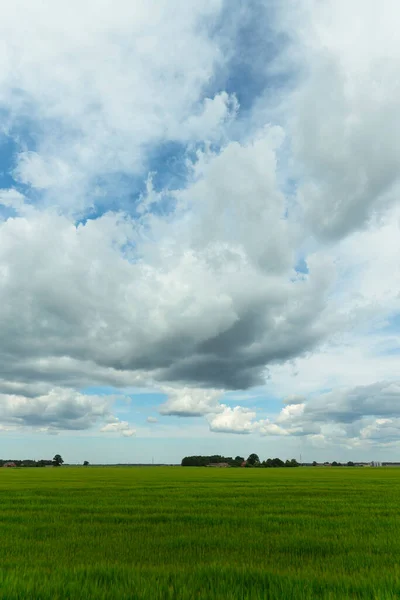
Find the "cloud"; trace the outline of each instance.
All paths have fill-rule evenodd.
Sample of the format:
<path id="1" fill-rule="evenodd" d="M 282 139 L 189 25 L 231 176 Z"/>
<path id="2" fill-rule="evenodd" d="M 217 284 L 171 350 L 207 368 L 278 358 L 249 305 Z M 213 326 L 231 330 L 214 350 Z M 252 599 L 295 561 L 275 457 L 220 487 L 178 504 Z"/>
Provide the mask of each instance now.
<path id="1" fill-rule="evenodd" d="M 238 389 L 262 383 L 267 363 L 281 362 L 313 348 L 328 333 L 323 318 L 326 294 L 330 284 L 330 262 L 309 259 L 310 273 L 305 277 L 296 274 L 291 263 L 293 237 L 288 224 L 282 223 L 283 200 L 275 185 L 274 135 L 267 129 L 262 137 L 244 147 L 230 145 L 220 154 L 201 167 L 192 186 L 176 194 L 182 205 L 173 218 L 146 214 L 143 223 L 121 213 L 111 213 L 77 226 L 69 218 L 50 211 L 34 211 L 27 217 L 22 216 L 0 223 L 0 268 L 4 278 L 0 293 L 3 310 L 0 321 L 6 374 L 17 381 L 46 380 L 58 385 L 83 380 L 88 361 L 92 364 L 92 380 L 98 382 L 119 380 L 129 385 L 154 381 L 177 382 L 195 387 Z M 224 202 L 227 224 L 237 222 L 235 235 L 225 226 L 220 210 Z M 206 223 L 214 223 L 215 232 L 207 231 Z M 149 242 L 148 231 L 155 237 L 158 243 Z M 229 168 L 237 179 L 225 177 Z M 261 239 L 268 230 L 264 246 Z"/>
<path id="2" fill-rule="evenodd" d="M 400 406 L 399 402 L 400 394 L 400 386 L 398 382 L 379 382 L 368 386 L 359 386 L 349 389 L 327 392 L 309 400 L 304 407 L 304 417 L 310 420 L 317 421 L 331 421 L 339 423 L 351 423 L 365 416 L 374 416 L 382 418 L 400 415 Z"/>
<path id="3" fill-rule="evenodd" d="M 149 423 L 155 424 L 153 423 L 158 423 L 158 419 L 155 417 L 150 416 L 148 417 L 147 417 L 146 421 Z"/>
<path id="4" fill-rule="evenodd" d="M 87 386 L 158 389 L 168 396 L 159 413 L 184 417 L 205 416 L 213 432 L 252 433 L 267 436 L 306 436 L 313 445 L 393 443 L 399 417 L 395 410 L 400 304 L 398 173 L 400 153 L 398 123 L 400 53 L 396 28 L 399 5 L 389 0 L 384 10 L 361 2 L 298 0 L 291 7 L 245 4 L 230 14 L 222 0 L 121 2 L 115 7 L 107 0 L 58 7 L 46 0 L 34 11 L 27 0 L 17 0 L 1 12 L 0 93 L 1 131 L 13 148 L 0 170 L 0 421 L 4 427 L 34 427 L 48 432 L 97 428 L 128 436 L 134 433 L 131 425 L 112 416 L 112 400 L 80 393 Z M 257 412 L 229 404 L 229 391 L 248 390 L 259 385 Z M 272 416 L 264 398 L 287 398 L 279 416 Z"/>
<path id="5" fill-rule="evenodd" d="M 300 404 L 288 404 L 281 411 L 274 423 L 267 422 L 267 427 L 260 426 L 260 434 L 265 435 L 289 435 L 308 436 L 311 442 L 319 444 L 323 443 L 340 444 L 350 447 L 359 447 L 366 443 L 392 443 L 399 440 L 398 436 L 400 424 L 400 382 L 377 382 L 371 385 L 334 390 L 313 396 Z"/>
<path id="6" fill-rule="evenodd" d="M 233 408 L 225 405 L 221 405 L 221 412 L 208 418 L 210 430 L 214 432 L 225 433 L 232 433 L 247 434 L 253 432 L 255 429 L 254 418 L 257 416 L 255 412 L 243 407 L 237 406 Z"/>
<path id="7" fill-rule="evenodd" d="M 25 200 L 24 195 L 14 188 L 8 189 L 0 189 L 0 204 L 5 207 L 12 208 L 20 213 L 23 209 Z"/>
<path id="8" fill-rule="evenodd" d="M 5 12 L 3 25 L 9 65 L 0 72 L 0 101 L 9 112 L 8 132 L 12 137 L 16 121 L 28 118 L 41 129 L 34 147 L 21 150 L 13 173 L 27 196 L 15 191 L 3 192 L 5 205 L 13 194 L 17 216 L 0 223 L 0 257 L 2 318 L 0 324 L 5 381 L 26 385 L 34 383 L 71 386 L 89 384 L 142 385 L 159 383 L 215 389 L 241 389 L 264 383 L 266 365 L 287 360 L 314 348 L 328 333 L 323 317 L 331 277 L 329 263 L 310 259 L 308 276 L 299 276 L 294 269 L 299 234 L 296 224 L 287 218 L 287 201 L 279 186 L 278 158 L 285 136 L 281 127 L 266 126 L 242 141 L 224 141 L 227 123 L 237 116 L 239 108 L 234 96 L 222 90 L 209 97 L 203 91 L 216 65 L 224 61 L 217 40 L 209 35 L 208 26 L 218 15 L 222 4 L 215 0 L 180 10 L 176 16 L 165 3 L 123 3 L 110 19 L 108 3 L 81 11 L 79 24 L 72 24 L 70 11 L 55 12 L 49 3 L 44 13 L 23 12 L 27 29 L 21 38 L 8 38 L 6 32 L 17 16 L 15 7 Z M 186 161 L 188 180 L 181 188 L 158 192 L 148 183 L 146 194 L 169 199 L 169 211 L 153 210 L 153 202 L 142 195 L 141 214 L 107 213 L 77 225 L 71 214 L 84 202 L 96 203 L 97 193 L 108 188 L 103 177 L 108 173 L 144 174 L 143 151 L 167 140 L 188 144 L 199 139 L 203 144 Z M 187 414 L 203 414 L 206 409 L 201 399 L 187 402 Z M 183 415 L 182 398 L 164 408 Z M 160 48 L 169 47 L 168 62 Z M 32 203 L 29 215 L 20 207 Z M 204 143 L 219 140 L 221 145 Z"/>
<path id="9" fill-rule="evenodd" d="M 300 183 L 299 196 L 306 219 L 313 231 L 323 238 L 338 239 L 365 225 L 373 215 L 397 200 L 399 177 L 397 165 L 400 157 L 399 122 L 396 117 L 400 94 L 400 86 L 396 74 L 400 66 L 400 51 L 395 23 L 400 15 L 399 4 L 394 0 L 387 1 L 383 12 L 376 3 L 357 0 L 350 4 L 342 0 L 329 0 L 323 3 L 313 0 L 297 2 L 297 11 L 291 9 L 292 15 L 285 14 L 286 31 L 293 41 L 290 64 L 300 72 L 300 79 L 289 101 L 288 112 L 288 126 Z"/>
<path id="10" fill-rule="evenodd" d="M 305 396 L 300 395 L 296 395 L 294 394 L 284 398 L 284 402 L 285 404 L 293 406 L 298 405 L 303 405 L 306 399 Z"/>
<path id="11" fill-rule="evenodd" d="M 167 400 L 159 409 L 160 414 L 167 415 L 173 415 L 183 417 L 198 417 L 213 412 L 218 412 L 221 408 L 218 402 L 222 395 L 221 390 L 207 390 L 183 387 L 175 388 L 163 388 L 163 390 L 168 396 Z"/>
<path id="12" fill-rule="evenodd" d="M 73 430 L 77 431 L 89 429 L 97 423 L 110 415 L 112 397 L 84 395 L 71 389 L 56 388 L 43 395 L 29 397 L 13 394 L 0 393 L 0 423 L 7 425 L 13 425 L 20 428 L 25 426 L 53 431 L 64 430 Z"/>
<path id="13" fill-rule="evenodd" d="M 290 435 L 289 431 L 288 431 L 276 423 L 271 422 L 269 419 L 259 422 L 258 430 L 262 436 L 283 436 Z"/>
<path id="14" fill-rule="evenodd" d="M 130 437 L 134 436 L 136 432 L 127 421 L 122 421 L 115 417 L 109 417 L 110 422 L 103 426 L 99 431 L 106 433 L 116 433 L 120 434 L 125 437 Z"/>
<path id="15" fill-rule="evenodd" d="M 222 0 L 202 0 L 193 5 L 184 7 L 176 2 L 139 0 L 134 3 L 124 0 L 115 9 L 108 0 L 86 2 L 84 7 L 74 0 L 66 7 L 56 8 L 47 0 L 33 12 L 27 0 L 19 0 L 3 10 L 0 31 L 2 46 L 0 65 L 0 102 L 4 115 L 5 130 L 17 140 L 21 140 L 21 125 L 35 138 L 35 148 L 20 151 L 14 175 L 19 181 L 45 192 L 46 201 L 77 209 L 92 202 L 92 184 L 101 174 L 104 186 L 108 176 L 118 173 L 134 174 L 143 173 L 148 148 L 169 140 L 192 141 L 208 139 L 214 140 L 221 136 L 221 126 L 235 110 L 235 100 L 223 92 L 204 98 L 204 89 L 213 74 L 214 69 L 224 58 L 210 31 L 221 10 Z"/>
<path id="16" fill-rule="evenodd" d="M 385 444 L 398 443 L 400 435 L 400 417 L 387 419 L 384 418 L 372 419 L 363 426 L 360 431 L 360 439 L 373 442 L 380 444 Z"/>

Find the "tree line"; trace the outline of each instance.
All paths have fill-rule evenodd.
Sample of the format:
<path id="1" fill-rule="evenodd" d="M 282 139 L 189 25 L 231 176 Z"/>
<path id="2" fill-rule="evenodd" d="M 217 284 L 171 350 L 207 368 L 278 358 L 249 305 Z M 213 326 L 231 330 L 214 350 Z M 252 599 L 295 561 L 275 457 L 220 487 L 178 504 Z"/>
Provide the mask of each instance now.
<path id="1" fill-rule="evenodd" d="M 28 459 L 21 460 L 13 459 L 0 459 L 0 467 L 2 467 L 6 464 L 14 464 L 18 467 L 44 467 L 53 465 L 53 461 L 45 459 L 36 460 Z"/>
<path id="2" fill-rule="evenodd" d="M 19 459 L 0 459 L 0 467 L 9 464 L 13 464 L 17 467 L 36 467 L 57 466 L 61 466 L 64 462 L 60 454 L 56 454 L 52 460 L 44 459 L 37 460 L 29 459 L 17 460 Z"/>
<path id="3" fill-rule="evenodd" d="M 181 466 L 189 466 L 204 467 L 216 465 L 227 465 L 231 467 L 260 468 L 294 467 L 300 466 L 298 462 L 294 459 L 284 461 L 279 458 L 269 458 L 263 461 L 261 461 L 258 455 L 252 452 L 247 459 L 238 455 L 235 458 L 218 455 L 202 456 L 204 455 L 194 456 L 187 456 L 182 459 Z"/>

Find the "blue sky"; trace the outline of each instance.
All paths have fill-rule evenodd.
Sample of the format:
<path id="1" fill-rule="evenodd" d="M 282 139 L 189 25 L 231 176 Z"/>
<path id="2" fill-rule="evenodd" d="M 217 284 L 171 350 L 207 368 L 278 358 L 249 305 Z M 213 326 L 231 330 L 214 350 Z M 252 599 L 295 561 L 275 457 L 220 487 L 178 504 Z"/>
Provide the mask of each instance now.
<path id="1" fill-rule="evenodd" d="M 290 8 L 272 0 L 201 0 L 193 4 L 146 0 L 78 4 L 75 0 L 60 8 L 47 0 L 33 10 L 28 0 L 19 0 L 2 10 L 0 77 L 0 457 L 50 457 L 59 451 L 67 462 L 179 462 L 185 454 L 215 453 L 291 457 L 307 460 L 398 460 L 400 421 L 400 385 L 397 374 L 400 305 L 398 162 L 400 152 L 397 110 L 400 89 L 394 76 L 400 65 L 400 46 L 395 26 L 400 8 L 389 0 L 385 12 L 361 2 L 298 0 Z"/>

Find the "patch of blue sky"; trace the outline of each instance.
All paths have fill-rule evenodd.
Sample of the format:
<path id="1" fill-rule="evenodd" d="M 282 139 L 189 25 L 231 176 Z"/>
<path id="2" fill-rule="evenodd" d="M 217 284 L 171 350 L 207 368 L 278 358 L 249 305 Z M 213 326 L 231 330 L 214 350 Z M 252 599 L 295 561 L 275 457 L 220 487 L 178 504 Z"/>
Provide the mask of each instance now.
<path id="1" fill-rule="evenodd" d="M 264 388 L 254 388 L 246 392 L 241 391 L 235 392 L 229 392 L 225 394 L 221 402 L 233 408 L 234 407 L 239 405 L 257 412 L 258 418 L 262 418 L 273 415 L 278 414 L 282 408 L 282 399 L 271 394 Z"/>
<path id="2" fill-rule="evenodd" d="M 188 148 L 186 144 L 174 141 L 166 141 L 157 146 L 149 153 L 148 160 L 148 170 L 152 175 L 152 183 L 155 191 L 179 189 L 186 184 L 188 175 L 187 164 L 187 160 L 194 156 L 194 150 Z"/>
<path id="3" fill-rule="evenodd" d="M 226 43 L 229 49 L 234 49 L 227 63 L 222 68 L 217 70 L 206 91 L 208 95 L 212 96 L 222 90 L 235 95 L 240 105 L 241 113 L 250 111 L 254 104 L 261 95 L 272 94 L 286 85 L 287 77 L 273 66 L 282 49 L 286 46 L 287 41 L 284 35 L 273 27 L 276 20 L 276 2 L 272 0 L 267 1 L 263 0 L 238 1 L 226 0 L 218 22 L 213 29 L 213 36 Z"/>
<path id="4" fill-rule="evenodd" d="M 16 187 L 16 182 L 12 176 L 12 172 L 15 166 L 15 158 L 20 149 L 19 145 L 10 137 L 6 135 L 2 135 L 0 138 L 0 189 L 6 189 Z"/>
<path id="5" fill-rule="evenodd" d="M 307 394 L 307 398 L 311 398 L 321 396 L 319 395 L 327 394 L 331 392 L 335 389 L 337 389 L 337 381 L 336 381 L 334 376 L 330 377 L 330 381 L 332 385 L 328 387 L 326 386 L 314 391 Z"/>
<path id="6" fill-rule="evenodd" d="M 376 319 L 376 329 L 378 333 L 380 342 L 376 345 L 374 350 L 377 356 L 395 356 L 400 355 L 400 347 L 398 341 L 398 337 L 400 333 L 400 314 L 396 313 L 384 318 L 384 320 L 380 319 Z"/>
<path id="7" fill-rule="evenodd" d="M 37 147 L 35 132 L 35 125 L 33 121 L 26 119 L 22 119 L 13 123 L 11 127 L 7 128 L 5 132 L 0 133 L 0 189 L 9 189 L 13 188 L 25 195 L 28 202 L 34 205 L 40 201 L 41 195 L 41 191 L 33 189 L 29 186 L 14 178 L 14 172 L 17 162 L 18 154 L 23 151 L 34 151 Z M 7 209 L 6 211 L 2 210 L 1 214 L 1 218 L 9 218 L 17 214 L 11 209 Z M 6 123 L 9 119 L 9 115 L 5 110 L 0 110 L 0 122 Z"/>
<path id="8" fill-rule="evenodd" d="M 0 204 L 0 222 L 3 221 L 14 218 L 17 216 L 17 211 L 12 208 L 8 207 L 6 207 Z"/>
<path id="9" fill-rule="evenodd" d="M 150 212 L 158 215 L 167 216 L 175 210 L 175 199 L 171 191 L 185 187 L 189 176 L 187 164 L 188 159 L 194 160 L 196 148 L 200 146 L 190 147 L 180 142 L 168 141 L 160 144 L 149 150 L 145 166 L 141 173 L 132 175 L 120 172 L 101 176 L 91 182 L 92 195 L 90 208 L 76 222 L 83 223 L 90 219 L 96 219 L 105 213 L 111 211 L 116 212 L 121 211 L 130 215 L 134 218 L 139 218 L 141 214 L 139 208 L 146 195 L 148 178 L 150 177 L 155 194 L 159 194 L 157 201 L 149 205 Z"/>
<path id="10" fill-rule="evenodd" d="M 91 204 L 85 215 L 82 216 L 79 222 L 85 222 L 89 219 L 96 219 L 107 212 L 117 212 L 121 211 L 129 213 L 134 213 L 141 196 L 145 188 L 145 182 L 142 176 L 126 174 L 122 172 L 105 174 L 92 179 L 90 187 L 92 191 L 90 197 Z"/>
<path id="11" fill-rule="evenodd" d="M 1 125 L 0 142 L 6 141 L 11 144 L 8 150 L 25 151 L 36 151 L 38 147 L 38 141 L 45 123 L 37 120 L 36 119 L 33 108 L 30 111 L 27 107 L 22 116 L 18 116 L 11 110 L 0 108 L 0 121 Z M 22 115 L 22 107 L 20 115 Z"/>
<path id="12" fill-rule="evenodd" d="M 400 314 L 394 314 L 387 318 L 385 322 L 384 328 L 381 330 L 390 333 L 396 333 L 400 332 Z"/>
<path id="13" fill-rule="evenodd" d="M 309 269 L 306 261 L 306 257 L 302 256 L 299 256 L 299 257 L 296 264 L 295 265 L 295 271 L 300 274 L 304 274 L 305 275 L 309 273 Z"/>
<path id="14" fill-rule="evenodd" d="M 162 403 L 166 401 L 166 395 L 162 393 L 142 390 L 136 392 L 128 391 L 110 386 L 91 386 L 80 390 L 82 394 L 88 395 L 105 396 L 116 396 L 117 398 L 114 403 L 112 412 L 122 419 L 136 421 L 138 416 L 142 418 L 138 419 L 144 423 L 148 415 L 158 413 L 158 408 Z"/>
<path id="15" fill-rule="evenodd" d="M 87 395 L 105 395 L 122 394 L 121 390 L 112 386 L 88 386 L 90 387 L 81 388 L 80 393 Z"/>
<path id="16" fill-rule="evenodd" d="M 380 354 L 383 356 L 396 356 L 400 355 L 400 347 L 395 347 L 397 348 L 391 348 L 387 349 Z"/>
<path id="17" fill-rule="evenodd" d="M 38 193 L 32 190 L 29 186 L 22 184 L 14 179 L 13 172 L 15 168 L 17 155 L 21 150 L 21 145 L 12 138 L 14 137 L 4 134 L 0 136 L 0 189 L 4 190 L 15 189 L 26 196 L 28 202 L 35 204 L 38 199 Z M 4 206 L 0 204 L 0 220 L 3 221 L 17 216 L 19 214 L 13 208 Z"/>

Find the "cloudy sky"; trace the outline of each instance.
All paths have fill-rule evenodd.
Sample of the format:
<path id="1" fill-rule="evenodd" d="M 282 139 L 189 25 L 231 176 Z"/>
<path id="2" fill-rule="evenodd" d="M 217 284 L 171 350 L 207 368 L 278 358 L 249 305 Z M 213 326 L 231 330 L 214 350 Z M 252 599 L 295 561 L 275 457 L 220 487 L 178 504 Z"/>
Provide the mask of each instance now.
<path id="1" fill-rule="evenodd" d="M 302 458 L 306 460 L 400 459 L 400 44 L 398 36 L 400 9 L 397 0 L 198 0 L 189 3 L 178 0 L 15 0 L 1 3 L 0 18 L 0 458 L 47 458 L 59 451 L 67 462 L 178 462 L 185 454 L 218 453 Z"/>

